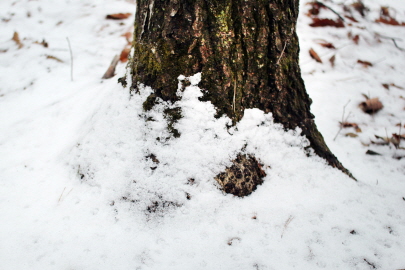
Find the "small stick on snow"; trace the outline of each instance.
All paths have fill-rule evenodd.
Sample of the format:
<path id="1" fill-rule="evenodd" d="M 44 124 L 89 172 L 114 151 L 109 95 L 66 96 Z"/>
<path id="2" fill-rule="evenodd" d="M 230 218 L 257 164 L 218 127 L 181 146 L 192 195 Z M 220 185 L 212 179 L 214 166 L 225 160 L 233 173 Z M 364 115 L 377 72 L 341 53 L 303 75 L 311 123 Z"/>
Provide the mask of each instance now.
<path id="1" fill-rule="evenodd" d="M 112 78 L 115 74 L 115 69 L 117 65 L 119 60 L 119 56 L 117 55 L 115 55 L 109 67 L 103 76 L 102 79 L 107 79 Z"/>
<path id="2" fill-rule="evenodd" d="M 400 38 L 390 37 L 382 35 L 378 33 L 377 32 L 377 36 L 381 38 L 387 39 L 391 39 L 393 42 L 395 46 L 395 47 L 402 51 L 405 51 L 405 49 L 400 47 L 397 45 L 396 40 L 398 40 L 402 41 L 402 39 Z"/>
<path id="3" fill-rule="evenodd" d="M 294 217 L 290 215 L 288 219 L 286 221 L 284 225 L 283 231 L 281 235 L 281 238 L 283 238 L 284 233 L 286 229 L 291 222 L 294 218 Z"/>
<path id="4" fill-rule="evenodd" d="M 62 192 L 58 200 L 58 204 L 60 202 L 64 192 L 66 188 L 67 187 L 65 187 Z"/>
<path id="5" fill-rule="evenodd" d="M 320 5 L 328 9 L 334 13 L 343 21 L 345 21 L 343 17 L 337 12 L 330 7 L 318 1 L 315 1 L 315 3 Z"/>
<path id="6" fill-rule="evenodd" d="M 345 109 L 348 104 L 349 104 L 350 100 L 344 105 L 343 110 L 342 117 L 342 121 L 340 125 L 340 128 L 337 133 L 333 140 L 334 142 L 341 131 L 343 127 L 343 124 L 345 121 L 344 117 L 345 113 Z M 346 121 L 349 116 L 350 116 L 350 112 L 348 116 L 346 119 Z"/>
<path id="7" fill-rule="evenodd" d="M 70 42 L 68 37 L 66 37 L 68 44 L 70 53 L 71 63 L 71 81 L 73 81 L 73 56 Z"/>

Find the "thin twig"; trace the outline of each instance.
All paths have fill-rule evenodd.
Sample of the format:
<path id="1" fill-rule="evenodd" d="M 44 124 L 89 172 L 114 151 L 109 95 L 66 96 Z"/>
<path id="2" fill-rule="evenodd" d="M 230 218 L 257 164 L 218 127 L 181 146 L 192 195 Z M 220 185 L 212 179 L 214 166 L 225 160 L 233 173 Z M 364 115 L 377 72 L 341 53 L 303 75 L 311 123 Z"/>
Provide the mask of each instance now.
<path id="1" fill-rule="evenodd" d="M 61 199 L 64 192 L 66 188 L 67 187 L 65 187 L 62 192 L 58 200 L 59 203 Z"/>
<path id="2" fill-rule="evenodd" d="M 340 128 L 337 133 L 333 140 L 334 141 L 335 141 L 337 137 L 343 128 L 343 124 L 345 121 L 344 117 L 345 113 L 345 109 L 348 104 L 349 104 L 350 100 L 344 105 L 343 109 L 342 118 L 342 122 L 340 124 Z M 350 113 L 349 113 L 348 117 L 347 116 L 346 121 L 349 116 L 350 114 Z"/>
<path id="3" fill-rule="evenodd" d="M 68 44 L 70 53 L 71 61 L 71 81 L 73 81 L 73 55 L 70 42 L 68 37 L 66 37 Z"/>
<path id="4" fill-rule="evenodd" d="M 343 17 L 338 13 L 330 7 L 318 1 L 315 1 L 315 3 L 320 5 L 330 10 L 334 13 L 343 21 L 345 21 Z"/>
<path id="5" fill-rule="evenodd" d="M 402 39 L 401 38 L 397 38 L 385 36 L 378 33 L 377 32 L 377 36 L 378 36 L 385 39 L 391 39 L 393 42 L 396 48 L 397 48 L 402 51 L 405 51 L 405 49 L 398 46 L 396 42 L 396 40 L 398 40 L 402 41 Z"/>
<path id="6" fill-rule="evenodd" d="M 280 55 L 276 64 L 278 65 L 284 53 L 287 43 L 288 42 L 285 42 L 284 47 Z"/>
<path id="7" fill-rule="evenodd" d="M 283 238 L 284 233 L 286 229 L 291 222 L 294 218 L 294 217 L 290 215 L 288 219 L 286 221 L 284 225 L 283 231 L 281 235 L 281 238 Z"/>

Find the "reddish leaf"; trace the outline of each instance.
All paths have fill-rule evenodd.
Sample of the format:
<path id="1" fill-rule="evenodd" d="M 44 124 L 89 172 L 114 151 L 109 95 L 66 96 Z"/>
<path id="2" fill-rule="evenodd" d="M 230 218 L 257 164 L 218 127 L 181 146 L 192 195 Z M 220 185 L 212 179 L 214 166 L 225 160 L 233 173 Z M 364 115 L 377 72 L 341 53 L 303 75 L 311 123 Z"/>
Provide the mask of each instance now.
<path id="1" fill-rule="evenodd" d="M 359 35 L 355 35 L 352 39 L 355 44 L 358 45 L 359 43 Z"/>
<path id="2" fill-rule="evenodd" d="M 320 63 L 322 63 L 322 60 L 321 59 L 315 51 L 311 48 L 309 51 L 310 56 L 315 60 Z"/>
<path id="3" fill-rule="evenodd" d="M 342 28 L 345 27 L 343 22 L 341 19 L 335 20 L 337 21 L 330 19 L 316 18 L 312 18 L 313 22 L 309 25 L 312 27 L 324 27 L 329 26 L 338 28 Z"/>
<path id="4" fill-rule="evenodd" d="M 131 50 L 131 47 L 130 46 L 126 46 L 122 51 L 120 55 L 120 61 L 123 62 L 127 62 L 128 60 L 128 56 Z"/>
<path id="5" fill-rule="evenodd" d="M 404 22 L 400 23 L 396 20 L 394 18 L 388 17 L 384 17 L 380 16 L 380 18 L 376 20 L 376 22 L 385 24 L 395 26 L 405 26 L 405 23 Z"/>
<path id="6" fill-rule="evenodd" d="M 332 43 L 326 42 L 319 42 L 318 44 L 322 46 L 323 47 L 331 49 L 336 49 L 334 45 Z"/>
<path id="7" fill-rule="evenodd" d="M 133 14 L 129 13 L 117 13 L 115 14 L 110 14 L 106 16 L 106 19 L 121 20 L 126 19 Z"/>
<path id="8" fill-rule="evenodd" d="M 361 64 L 365 67 L 373 66 L 373 64 L 367 61 L 359 60 L 358 59 L 357 63 Z"/>
<path id="9" fill-rule="evenodd" d="M 358 23 L 358 22 L 355 18 L 351 16 L 345 15 L 344 17 L 352 21 L 353 22 Z"/>

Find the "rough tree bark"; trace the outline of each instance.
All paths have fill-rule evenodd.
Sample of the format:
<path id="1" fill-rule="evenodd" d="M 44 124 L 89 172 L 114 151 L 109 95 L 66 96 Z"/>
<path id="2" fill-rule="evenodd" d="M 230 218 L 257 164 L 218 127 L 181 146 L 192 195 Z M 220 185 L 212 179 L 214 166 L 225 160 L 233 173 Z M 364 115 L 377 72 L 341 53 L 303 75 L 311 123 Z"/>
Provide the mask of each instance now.
<path id="1" fill-rule="evenodd" d="M 146 110 L 151 108 L 155 98 L 159 97 L 167 101 L 175 101 L 179 74 L 189 76 L 202 71 L 202 80 L 199 85 L 204 91 L 203 100 L 210 100 L 216 107 L 218 116 L 227 114 L 235 123 L 241 119 L 245 108 L 258 108 L 267 113 L 272 112 L 275 122 L 281 123 L 286 129 L 294 129 L 299 126 L 316 154 L 325 159 L 331 165 L 352 176 L 329 150 L 315 124 L 310 109 L 311 100 L 307 94 L 301 75 L 298 61 L 299 47 L 296 31 L 296 24 L 298 13 L 298 0 L 138 0 L 134 34 L 134 56 L 132 64 L 132 90 L 136 92 L 140 82 L 152 87 L 155 91 L 144 106 Z M 244 187 L 246 183 L 255 179 L 259 184 L 264 173 L 256 168 L 261 166 L 254 158 L 241 155 L 234 161 L 234 165 L 217 177 L 218 182 L 222 185 L 225 191 L 240 196 L 248 195 L 255 188 L 255 184 Z"/>

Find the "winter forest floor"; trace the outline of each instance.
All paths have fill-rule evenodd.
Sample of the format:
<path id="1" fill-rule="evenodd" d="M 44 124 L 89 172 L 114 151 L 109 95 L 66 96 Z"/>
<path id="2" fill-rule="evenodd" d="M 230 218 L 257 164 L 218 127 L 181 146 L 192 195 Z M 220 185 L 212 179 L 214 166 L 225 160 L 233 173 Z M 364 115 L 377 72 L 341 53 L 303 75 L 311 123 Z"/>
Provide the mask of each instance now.
<path id="1" fill-rule="evenodd" d="M 198 74 L 192 78 L 193 84 L 184 91 L 178 104 L 182 109 L 183 118 L 174 125 L 181 134 L 180 138 L 170 138 L 163 112 L 168 105 L 162 102 L 149 112 L 142 112 L 142 104 L 151 90 L 147 88 L 132 97 L 116 80 L 126 74 L 126 63 L 119 63 L 113 79 L 101 79 L 115 54 L 120 54 L 128 42 L 125 34 L 132 31 L 135 7 L 132 1 L 6 0 L 0 2 L 0 161 L 0 270 L 6 270 L 171 269 L 383 269 L 405 269 L 405 141 L 405 3 L 401 0 L 364 0 L 365 8 L 352 1 L 323 1 L 327 7 L 301 2 L 297 32 L 300 38 L 302 75 L 313 102 L 312 108 L 318 127 L 332 151 L 359 181 L 354 181 L 316 157 L 307 157 L 304 150 L 308 142 L 295 131 L 285 132 L 260 110 L 248 110 L 237 127 L 227 129 L 228 118 L 214 119 L 215 110 L 210 102 L 199 102 Z M 267 175 L 263 184 L 251 195 L 242 199 L 222 193 L 217 187 L 213 177 L 223 170 L 245 145 L 245 153 L 253 153 L 263 164 Z M 107 21 L 106 14 L 132 13 L 127 19 Z M 72 77 L 69 42 L 72 50 L 73 62 Z"/>

